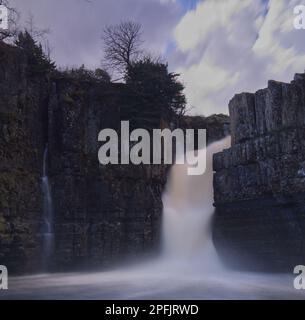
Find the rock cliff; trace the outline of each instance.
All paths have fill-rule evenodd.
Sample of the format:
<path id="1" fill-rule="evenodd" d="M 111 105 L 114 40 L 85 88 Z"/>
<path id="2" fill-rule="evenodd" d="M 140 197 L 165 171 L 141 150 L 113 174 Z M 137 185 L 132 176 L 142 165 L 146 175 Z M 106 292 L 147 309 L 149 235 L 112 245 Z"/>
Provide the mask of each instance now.
<path id="1" fill-rule="evenodd" d="M 49 94 L 48 90 L 49 78 L 45 75 L 29 75 L 29 66 L 27 56 L 21 51 L 0 42 L 0 264 L 4 264 L 13 270 L 21 269 L 27 271 L 27 261 L 31 261 L 31 269 L 36 269 L 40 263 L 41 244 L 40 233 L 42 206 L 41 182 L 42 170 L 42 160 L 43 150 L 46 138 L 45 132 L 47 103 Z"/>
<path id="2" fill-rule="evenodd" d="M 243 93 L 234 96 L 229 105 L 231 124 L 232 147 L 214 156 L 214 192 L 216 212 L 214 222 L 214 241 L 219 252 L 226 262 L 235 267 L 258 270 L 287 270 L 291 272 L 296 264 L 304 264 L 305 250 L 305 239 L 304 235 L 305 225 L 305 146 L 304 142 L 305 132 L 305 74 L 297 74 L 291 83 L 284 83 L 273 81 L 268 81 L 268 87 L 253 93 Z"/>
<path id="3" fill-rule="evenodd" d="M 53 80 L 49 111 L 49 169 L 54 204 L 55 220 L 55 232 L 56 238 L 54 260 L 56 266 L 70 269 L 74 266 L 99 266 L 118 261 L 124 258 L 148 253 L 158 245 L 162 206 L 161 196 L 166 180 L 166 166 L 160 165 L 143 166 L 125 165 L 100 165 L 97 156 L 100 145 L 97 140 L 99 131 L 104 128 L 113 128 L 119 132 L 121 117 L 120 108 L 125 97 L 121 85 L 90 83 L 80 80 L 74 81 L 65 77 Z"/>
<path id="4" fill-rule="evenodd" d="M 101 166 L 98 161 L 98 132 L 104 128 L 119 128 L 121 120 L 129 119 L 128 102 L 132 97 L 124 84 L 114 84 L 86 78 L 75 78 L 64 72 L 46 74 L 32 70 L 28 55 L 20 49 L 0 43 L 0 264 L 6 265 L 11 272 L 33 272 L 42 269 L 44 252 L 42 228 L 44 224 L 43 209 L 42 178 L 44 149 L 48 146 L 47 166 L 53 205 L 55 245 L 50 267 L 55 270 L 70 270 L 77 267 L 98 267 L 124 260 L 128 257 L 143 256 L 158 248 L 162 210 L 162 194 L 166 181 L 167 167 L 163 165 L 139 166 L 129 165 Z M 228 117 L 222 116 L 198 120 L 187 117 L 188 128 L 201 126 L 207 128 L 210 141 L 217 139 L 227 132 Z M 161 128 L 169 125 L 160 118 L 158 122 Z"/>

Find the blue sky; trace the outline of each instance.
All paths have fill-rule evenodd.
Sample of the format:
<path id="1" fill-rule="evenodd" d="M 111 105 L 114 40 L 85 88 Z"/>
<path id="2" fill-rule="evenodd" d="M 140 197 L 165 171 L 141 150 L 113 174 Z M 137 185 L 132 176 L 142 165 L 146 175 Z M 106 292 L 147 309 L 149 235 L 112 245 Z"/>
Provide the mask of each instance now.
<path id="1" fill-rule="evenodd" d="M 133 20 L 142 23 L 146 50 L 157 56 L 162 55 L 169 63 L 170 69 L 181 73 L 181 80 L 185 84 L 188 103 L 193 113 L 206 115 L 221 112 L 228 113 L 227 104 L 236 92 L 253 91 L 266 86 L 268 79 L 290 81 L 295 72 L 303 72 L 305 68 L 305 30 L 294 30 L 293 25 L 293 6 L 301 4 L 305 4 L 305 0 L 158 0 L 93 0 L 89 3 L 84 0 L 63 0 L 59 2 L 51 0 L 10 0 L 20 12 L 24 22 L 31 13 L 38 27 L 52 29 L 49 38 L 52 49 L 52 55 L 59 66 L 79 66 L 83 64 L 89 68 L 99 67 L 103 54 L 101 38 L 102 29 L 107 25 L 118 23 L 123 20 Z"/>
<path id="2" fill-rule="evenodd" d="M 200 0 L 178 0 L 178 2 L 181 6 L 182 7 L 184 12 L 188 12 L 187 11 L 195 9 L 198 2 L 202 1 Z"/>

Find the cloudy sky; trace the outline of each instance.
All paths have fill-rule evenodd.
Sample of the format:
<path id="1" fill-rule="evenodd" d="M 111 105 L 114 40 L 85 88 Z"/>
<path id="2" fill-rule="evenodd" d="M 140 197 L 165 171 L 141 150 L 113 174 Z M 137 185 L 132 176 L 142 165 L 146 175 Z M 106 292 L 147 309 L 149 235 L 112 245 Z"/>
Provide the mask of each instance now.
<path id="1" fill-rule="evenodd" d="M 142 23 L 146 49 L 156 55 L 162 55 L 167 60 L 172 71 L 178 71 L 186 88 L 185 92 L 193 114 L 227 113 L 228 102 L 236 92 L 253 91 L 265 87 L 268 79 L 291 81 L 295 72 L 303 72 L 305 68 L 305 30 L 295 30 L 293 26 L 294 15 L 293 10 L 295 5 L 305 4 L 305 0 L 88 0 L 10 0 L 19 11 L 24 22 L 32 13 L 36 25 L 42 28 L 50 28 L 49 40 L 53 49 L 51 54 L 59 66 L 79 66 L 83 64 L 89 68 L 99 67 L 103 54 L 101 36 L 104 25 L 115 24 L 123 20 L 133 20 Z"/>

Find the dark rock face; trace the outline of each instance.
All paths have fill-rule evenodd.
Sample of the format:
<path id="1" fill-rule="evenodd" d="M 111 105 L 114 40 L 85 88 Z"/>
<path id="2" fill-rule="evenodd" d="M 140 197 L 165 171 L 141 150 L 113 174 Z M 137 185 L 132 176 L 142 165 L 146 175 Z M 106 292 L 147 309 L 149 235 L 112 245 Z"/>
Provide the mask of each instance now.
<path id="1" fill-rule="evenodd" d="M 97 157 L 100 144 L 97 140 L 99 131 L 104 128 L 120 129 L 120 107 L 121 91 L 119 87 L 109 84 L 89 84 L 70 81 L 65 78 L 54 81 L 49 117 L 50 157 L 49 161 L 51 184 L 54 203 L 56 240 L 55 247 L 55 255 L 56 267 L 69 268 L 76 266 L 99 266 L 114 262 L 126 256 L 130 257 L 147 253 L 158 245 L 162 206 L 161 196 L 166 180 L 166 167 L 162 165 L 141 166 L 127 165 L 100 165 Z"/>
<path id="2" fill-rule="evenodd" d="M 148 254 L 158 247 L 160 238 L 160 229 L 162 210 L 162 194 L 166 180 L 168 166 L 160 165 L 114 165 L 101 166 L 98 160 L 98 132 L 104 128 L 119 129 L 121 119 L 128 120 L 128 94 L 123 84 L 115 84 L 72 78 L 63 73 L 57 72 L 51 75 L 37 74 L 31 72 L 27 56 L 19 49 L 0 43 L 0 253 L 0 264 L 6 265 L 10 272 L 33 272 L 41 269 L 44 255 L 42 243 L 43 209 L 42 178 L 43 156 L 46 145 L 48 145 L 48 176 L 51 188 L 54 216 L 55 246 L 50 267 L 55 270 L 65 270 L 80 267 L 99 267 L 131 257 Z M 209 142 L 221 137 L 226 131 L 228 120 L 227 116 L 214 116 L 210 118 L 185 118 L 189 128 L 207 128 Z M 160 118 L 159 124 L 161 128 L 171 126 Z"/>
<path id="3" fill-rule="evenodd" d="M 230 101 L 229 106 L 231 125 L 232 147 L 214 156 L 214 192 L 216 211 L 214 225 L 214 241 L 222 257 L 232 265 L 249 269 L 276 270 L 287 270 L 291 272 L 296 264 L 305 264 L 305 203 L 304 199 L 305 187 L 305 146 L 304 142 L 305 128 L 305 74 L 297 74 L 292 82 L 288 84 L 269 80 L 268 88 L 258 91 L 254 94 L 246 93 L 238 94 Z"/>
<path id="4" fill-rule="evenodd" d="M 83 266 L 89 267 L 102 266 L 128 256 L 148 253 L 158 245 L 162 206 L 161 196 L 166 180 L 167 167 L 163 165 L 141 166 L 124 165 L 108 166 L 100 165 L 97 157 L 100 144 L 97 139 L 99 131 L 104 128 L 118 129 L 120 125 L 120 107 L 125 98 L 121 85 L 117 85 L 71 79 L 63 74 L 29 76 L 29 66 L 26 55 L 18 49 L 2 44 L 0 50 L 0 142 L 1 171 L 0 176 L 0 264 L 6 265 L 11 272 L 32 272 L 42 268 L 44 256 L 42 243 L 43 211 L 42 177 L 43 153 L 48 144 L 48 174 L 51 187 L 55 227 L 55 246 L 50 269 L 70 269 Z"/>
<path id="5" fill-rule="evenodd" d="M 206 129 L 207 137 L 207 144 L 217 141 L 228 135 L 230 131 L 230 120 L 228 116 L 223 114 L 215 114 L 207 117 L 201 116 L 184 116 L 179 122 L 179 127 L 183 129 Z"/>
<path id="6" fill-rule="evenodd" d="M 48 95 L 48 77 L 40 75 L 28 77 L 28 63 L 27 58 L 22 52 L 0 42 L 0 264 L 4 264 L 11 270 L 21 269 L 25 272 L 37 268 L 40 264 L 41 241 L 40 236 L 42 205 L 41 183 L 42 169 L 42 157 L 45 140 L 44 128 L 46 124 L 46 115 Z M 27 261 L 31 261 L 31 266 L 27 266 Z"/>

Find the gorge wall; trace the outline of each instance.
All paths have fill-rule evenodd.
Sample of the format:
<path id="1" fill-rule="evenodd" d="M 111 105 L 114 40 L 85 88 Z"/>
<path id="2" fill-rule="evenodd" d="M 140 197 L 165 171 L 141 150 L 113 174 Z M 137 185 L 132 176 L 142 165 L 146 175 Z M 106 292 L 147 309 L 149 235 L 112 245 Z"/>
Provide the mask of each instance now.
<path id="1" fill-rule="evenodd" d="M 162 208 L 162 194 L 166 180 L 168 167 L 163 165 L 138 166 L 130 165 L 100 166 L 97 155 L 100 145 L 97 140 L 98 132 L 104 128 L 119 129 L 121 120 L 133 120 L 130 114 L 128 101 L 133 98 L 123 84 L 116 84 L 85 78 L 74 78 L 63 72 L 45 73 L 34 70 L 26 53 L 20 49 L 0 43 L 0 264 L 6 265 L 11 272 L 32 272 L 41 270 L 44 252 L 42 244 L 43 208 L 42 179 L 44 149 L 48 146 L 48 175 L 51 189 L 54 217 L 55 246 L 50 267 L 54 270 L 68 270 L 81 267 L 101 267 L 137 256 L 148 254 L 158 247 Z M 227 135 L 229 123 L 228 117 L 215 115 L 207 118 L 201 117 L 180 119 L 181 128 L 207 128 L 209 142 Z M 157 125 L 161 128 L 172 125 L 162 119 L 157 119 Z"/>
<path id="2" fill-rule="evenodd" d="M 4 264 L 11 270 L 26 269 L 27 261 L 31 261 L 30 268 L 35 269 L 40 265 L 41 248 L 40 227 L 42 216 L 42 199 L 41 184 L 43 151 L 46 138 L 45 131 L 47 103 L 49 95 L 48 88 L 49 80 L 46 75 L 30 75 L 27 57 L 21 51 L 0 42 L 0 264 Z"/>
<path id="3" fill-rule="evenodd" d="M 305 134 L 305 74 L 296 74 L 294 80 L 290 83 L 284 83 L 273 81 L 268 81 L 268 87 L 253 93 L 243 93 L 234 96 L 229 105 L 231 124 L 232 147 L 214 156 L 214 193 L 216 209 L 213 234 L 216 247 L 226 263 L 232 266 L 255 270 L 286 271 L 292 272 L 294 267 L 305 262 Z"/>

